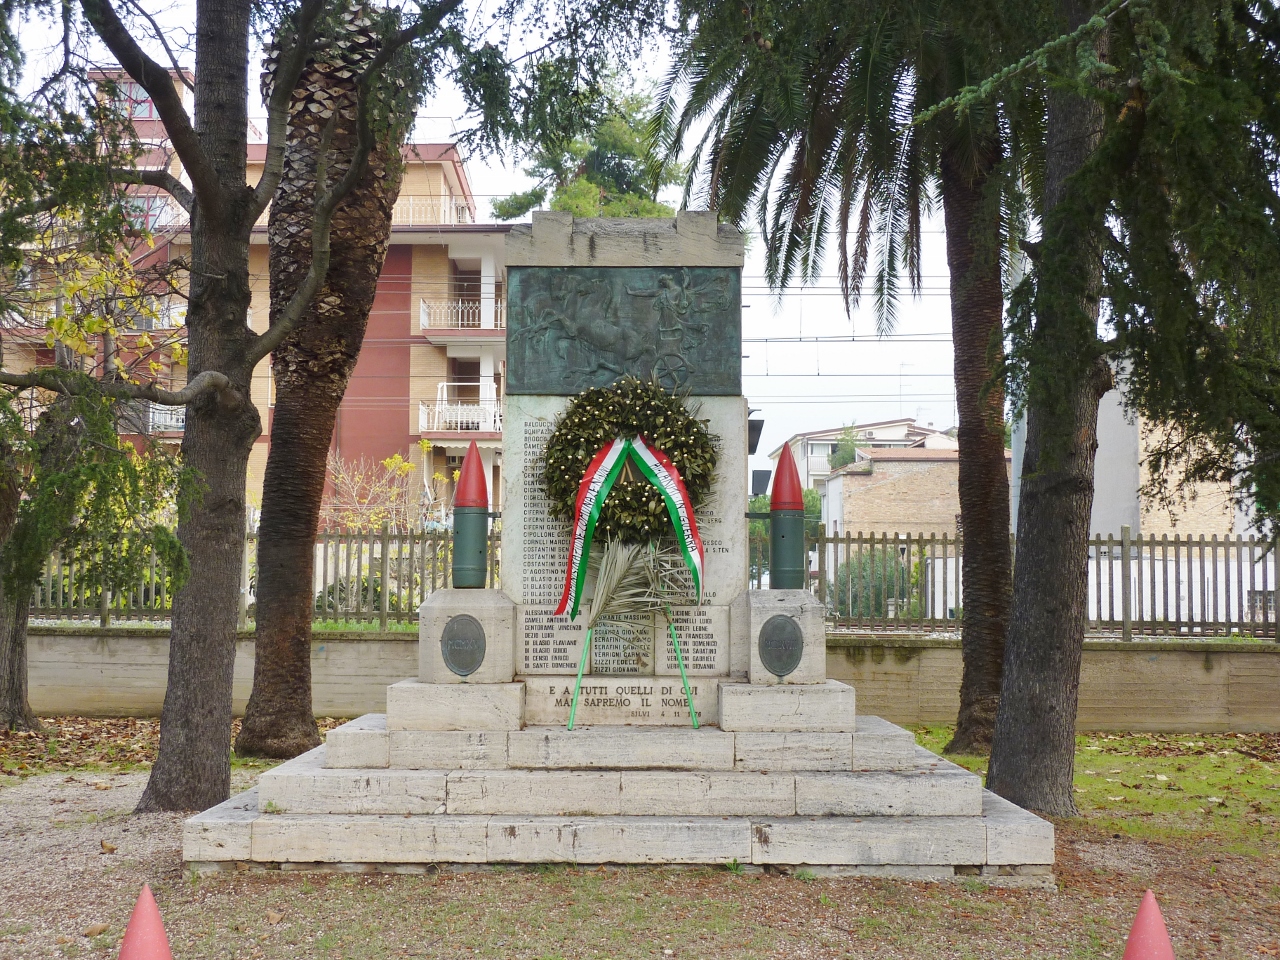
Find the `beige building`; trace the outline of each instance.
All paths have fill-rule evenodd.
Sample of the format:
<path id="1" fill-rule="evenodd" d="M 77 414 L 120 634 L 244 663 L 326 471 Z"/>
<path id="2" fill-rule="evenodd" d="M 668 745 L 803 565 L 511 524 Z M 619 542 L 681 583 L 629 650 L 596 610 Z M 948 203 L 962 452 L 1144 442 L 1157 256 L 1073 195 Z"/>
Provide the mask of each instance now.
<path id="1" fill-rule="evenodd" d="M 825 527 L 829 535 L 882 533 L 955 535 L 959 532 L 958 450 L 920 447 L 858 449 L 856 460 L 831 472 L 825 482 L 824 513 Z"/>

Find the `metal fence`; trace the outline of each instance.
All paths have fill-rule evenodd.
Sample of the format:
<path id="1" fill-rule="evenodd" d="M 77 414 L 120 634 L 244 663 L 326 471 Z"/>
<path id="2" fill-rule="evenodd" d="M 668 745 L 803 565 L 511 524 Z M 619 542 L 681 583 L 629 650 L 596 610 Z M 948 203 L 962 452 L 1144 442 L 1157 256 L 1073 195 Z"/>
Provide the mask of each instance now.
<path id="1" fill-rule="evenodd" d="M 452 560 L 452 531 L 401 532 L 384 529 L 380 531 L 337 531 L 324 533 L 317 537 L 315 568 L 315 615 L 317 620 L 378 621 L 384 628 L 391 622 L 417 621 L 419 607 L 432 591 L 449 586 Z M 500 533 L 494 530 L 488 540 L 488 586 L 498 585 L 500 561 Z"/>
<path id="2" fill-rule="evenodd" d="M 419 606 L 432 591 L 450 585 L 453 537 L 449 530 L 403 531 L 384 529 L 364 531 L 342 530 L 321 532 L 316 540 L 313 591 L 315 620 L 377 622 L 383 630 L 395 622 L 416 621 Z M 172 575 L 154 554 L 137 584 L 124 591 L 106 592 L 91 584 L 87 573 L 93 558 L 55 556 L 51 557 L 33 597 L 32 616 L 45 619 L 70 620 L 97 620 L 104 626 L 113 621 L 169 619 L 172 608 Z M 257 534 L 247 534 L 240 602 L 240 621 L 245 626 L 255 615 Z M 500 533 L 495 530 L 489 538 L 489 586 L 498 585 L 500 561 Z"/>
<path id="3" fill-rule="evenodd" d="M 1131 536 L 1125 527 L 1120 534 L 1089 540 L 1087 622 L 1090 633 L 1121 636 L 1248 636 L 1276 639 L 1277 555 L 1261 540 L 1236 536 Z M 818 528 L 808 539 L 811 590 L 824 602 L 833 626 L 869 632 L 957 631 L 963 619 L 963 541 L 945 534 L 864 533 L 830 536 Z M 449 585 L 453 541 L 449 530 L 403 531 L 326 531 L 316 538 L 313 592 L 315 617 L 318 622 L 359 621 L 389 627 L 392 623 L 416 621 L 419 606 L 432 591 Z M 33 597 L 32 615 L 38 618 L 97 621 L 168 619 L 173 595 L 172 576 L 154 555 L 136 585 L 110 594 L 94 586 L 88 572 L 92 559 L 55 556 L 50 559 Z M 769 587 L 768 524 L 753 525 L 749 538 L 748 573 L 751 587 Z M 247 535 L 240 606 L 241 623 L 247 625 L 255 613 L 257 535 Z M 489 539 L 489 586 L 500 586 L 501 538 L 496 528 Z"/>
<path id="4" fill-rule="evenodd" d="M 1093 634 L 1121 636 L 1230 636 L 1276 639 L 1277 558 L 1267 543 L 1251 536 L 1132 536 L 1125 527 L 1118 535 L 1090 538 L 1088 555 L 1087 628 Z M 811 589 L 819 596 L 836 626 L 870 632 L 957 631 L 963 618 L 963 541 L 945 534 L 894 533 L 829 535 L 819 529 L 808 538 Z M 753 587 L 768 586 L 768 533 L 756 531 L 750 539 L 749 572 Z"/>

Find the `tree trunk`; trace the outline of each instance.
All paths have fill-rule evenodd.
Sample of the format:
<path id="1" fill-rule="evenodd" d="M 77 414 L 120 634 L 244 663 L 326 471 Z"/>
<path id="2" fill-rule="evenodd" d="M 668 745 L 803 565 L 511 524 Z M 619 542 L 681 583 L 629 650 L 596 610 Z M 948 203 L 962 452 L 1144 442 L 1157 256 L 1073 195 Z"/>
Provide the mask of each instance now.
<path id="1" fill-rule="evenodd" d="M 998 372 L 1002 363 L 1003 295 L 1000 259 L 1000 219 L 997 192 L 989 188 L 989 175 L 999 158 L 999 143 L 988 143 L 976 152 L 980 170 L 953 151 L 944 151 L 940 164 L 950 286 L 959 451 L 958 482 L 962 538 L 963 671 L 956 731 L 945 752 L 982 755 L 989 751 L 999 699 L 1005 641 L 1011 598 L 1011 555 L 1009 533 L 1009 488 L 1004 439 L 1004 392 Z"/>
<path id="2" fill-rule="evenodd" d="M 243 362 L 252 335 L 245 323 L 250 302 L 248 255 L 250 194 L 245 186 L 249 2 L 245 0 L 201 0 L 196 9 L 195 124 L 202 148 L 216 168 L 231 201 L 224 210 L 204 210 L 197 201 L 192 218 L 191 280 L 188 313 L 190 378 L 208 369 L 227 374 L 232 388 L 217 394 L 206 394 L 189 406 L 181 451 L 186 465 L 199 472 L 204 493 L 179 524 L 178 537 L 190 559 L 190 579 L 174 599 L 166 695 L 161 719 L 159 753 L 136 812 L 206 809 L 228 798 L 230 787 L 230 736 L 233 670 L 245 528 L 245 487 L 249 454 L 261 428 L 258 413 L 250 399 L 251 369 Z"/>
<path id="3" fill-rule="evenodd" d="M 29 707 L 26 647 L 26 626 L 29 603 L 13 606 L 0 578 L 0 729 L 39 730 L 41 726 Z M 16 525 L 22 494 L 21 475 L 13 458 L 13 452 L 7 443 L 0 441 L 0 549 L 7 543 Z M 21 617 L 20 629 L 17 621 Z"/>
<path id="4" fill-rule="evenodd" d="M 30 590 L 9 591 L 0 581 L 0 729 L 38 731 L 44 729 L 30 708 L 28 697 L 27 632 L 31 599 Z"/>
<path id="5" fill-rule="evenodd" d="M 1101 213 L 1088 223 L 1064 214 L 1084 210 L 1080 184 L 1071 182 L 1101 139 L 1102 108 L 1070 91 L 1054 88 L 1048 96 L 1044 231 L 1037 267 L 1038 282 L 1027 408 L 1027 430 L 1020 491 L 1013 607 L 1005 654 L 1003 691 L 997 716 L 987 787 L 1022 807 L 1057 816 L 1074 816 L 1073 778 L 1078 689 L 1087 605 L 1087 567 L 1099 401 L 1112 382 L 1110 369 L 1098 354 L 1097 325 L 1101 265 L 1096 238 L 1101 227 Z M 1090 15 L 1084 4 L 1067 0 L 1059 5 L 1069 30 Z"/>
<path id="6" fill-rule="evenodd" d="M 276 395 L 270 451 L 265 472 L 259 536 L 254 683 L 236 748 L 238 754 L 286 759 L 300 754 L 321 742 L 312 709 L 310 656 L 314 607 L 314 548 L 336 415 L 363 340 L 389 238 L 392 212 L 401 181 L 398 133 L 370 153 L 368 173 L 336 209 L 331 233 L 332 259 L 326 281 L 298 326 L 272 356 Z M 364 30 L 348 36 L 343 58 L 309 65 L 295 90 L 290 112 L 295 119 L 286 153 L 284 175 L 274 197 L 269 229 L 272 323 L 284 308 L 309 267 L 316 161 L 323 142 L 325 111 L 306 109 L 321 100 L 353 115 L 356 95 L 352 66 L 377 52 L 377 37 Z M 354 123 L 340 121 L 333 131 L 327 158 L 331 180 L 346 172 L 356 145 Z"/>

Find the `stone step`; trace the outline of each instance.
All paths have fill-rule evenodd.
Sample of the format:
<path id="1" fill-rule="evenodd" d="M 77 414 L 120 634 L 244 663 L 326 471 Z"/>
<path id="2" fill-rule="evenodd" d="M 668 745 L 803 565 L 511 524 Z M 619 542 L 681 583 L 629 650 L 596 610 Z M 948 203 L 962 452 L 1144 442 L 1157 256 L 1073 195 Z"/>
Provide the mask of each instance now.
<path id="1" fill-rule="evenodd" d="M 570 731 L 560 726 L 541 726 L 508 733 L 508 766 L 515 768 L 613 769 L 733 770 L 735 762 L 735 739 L 733 734 L 713 728 L 687 729 L 679 728 L 583 727 Z"/>
<path id="2" fill-rule="evenodd" d="M 571 732 L 561 727 L 530 727 L 520 731 L 485 730 L 457 731 L 387 730 L 386 716 L 370 714 L 328 732 L 326 765 L 333 768 L 461 769 L 618 767 L 623 738 L 643 748 L 645 766 L 657 769 L 684 769 L 756 771 L 827 771 L 908 769 L 919 762 L 913 734 L 877 717 L 858 716 L 855 732 L 730 732 L 721 730 L 662 727 L 580 727 Z"/>
<path id="3" fill-rule="evenodd" d="M 184 827 L 184 860 L 192 864 L 244 861 L 285 865 L 418 865 L 452 863 L 613 863 L 742 864 L 849 867 L 910 876 L 912 869 L 924 868 L 920 876 L 990 873 L 1052 877 L 1053 825 L 1000 801 L 988 800 L 989 812 L 980 816 L 954 817 L 755 817 L 446 815 L 254 814 L 243 794 L 188 821 Z"/>
<path id="4" fill-rule="evenodd" d="M 505 683 L 427 683 L 410 679 L 390 685 L 387 690 L 387 729 L 430 731 L 518 730 L 526 724 L 566 726 L 576 678 L 548 676 Z M 759 732 L 854 732 L 856 725 L 854 688 L 836 680 L 813 683 L 758 684 L 705 677 L 691 680 L 694 706 L 704 726 L 717 726 L 724 731 Z M 688 717 L 688 706 L 678 679 L 670 677 L 592 677 L 584 683 L 576 720 L 584 726 L 593 724 L 682 729 Z"/>
<path id="5" fill-rule="evenodd" d="M 776 772 L 686 771 L 651 769 L 479 769 L 471 770 L 337 769 L 324 767 L 324 746 L 263 774 L 259 781 L 260 810 L 265 813 L 314 814 L 582 815 L 601 816 L 975 816 L 981 813 L 981 783 L 977 777 L 924 751 L 915 767 L 904 771 Z"/>

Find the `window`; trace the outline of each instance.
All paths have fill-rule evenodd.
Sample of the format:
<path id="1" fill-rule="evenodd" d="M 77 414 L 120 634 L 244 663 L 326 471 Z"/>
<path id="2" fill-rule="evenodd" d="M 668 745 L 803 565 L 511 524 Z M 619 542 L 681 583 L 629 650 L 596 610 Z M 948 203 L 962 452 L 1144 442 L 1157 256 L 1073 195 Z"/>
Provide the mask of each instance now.
<path id="1" fill-rule="evenodd" d="M 127 201 L 127 205 L 131 210 L 131 218 L 136 226 L 150 231 L 154 231 L 170 223 L 172 211 L 167 194 L 132 194 Z"/>
<path id="2" fill-rule="evenodd" d="M 1276 623 L 1276 610 L 1275 599 L 1277 593 L 1273 590 L 1262 590 L 1250 589 L 1247 596 L 1250 620 L 1256 623 Z"/>
<path id="3" fill-rule="evenodd" d="M 158 119 L 158 114 L 152 101 L 144 89 L 137 82 L 130 80 L 118 82 L 114 103 L 117 109 L 134 119 Z"/>

